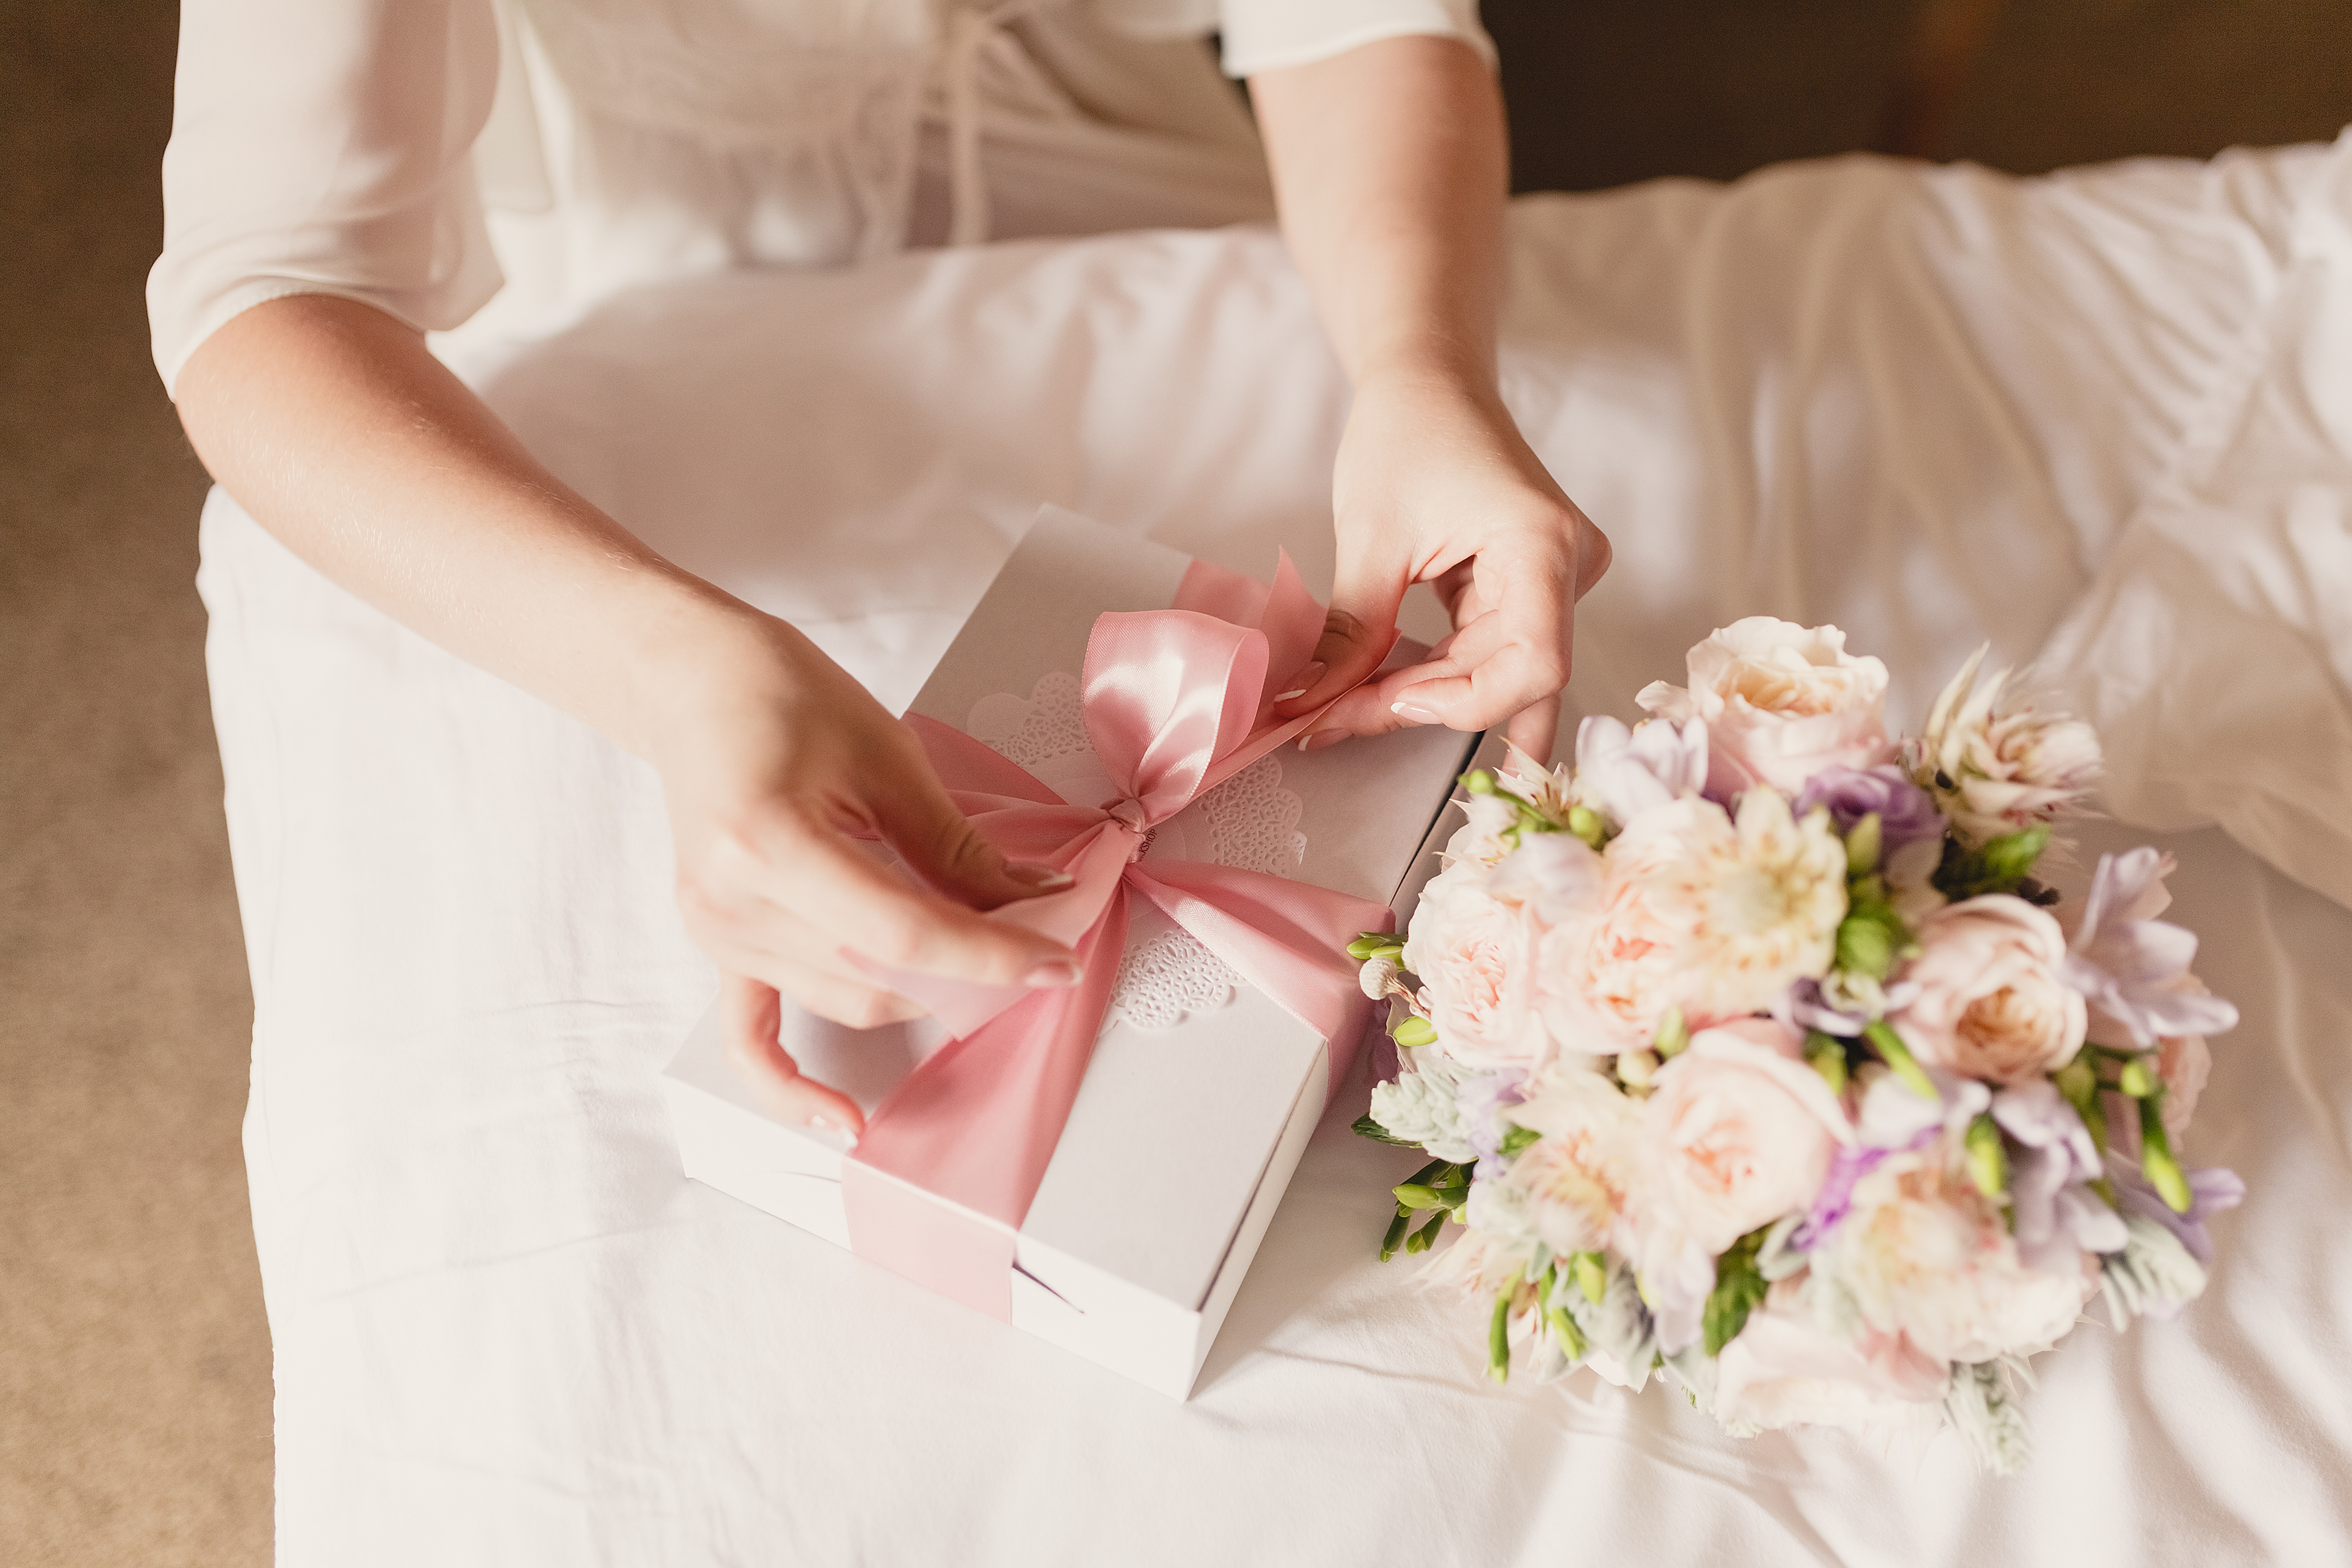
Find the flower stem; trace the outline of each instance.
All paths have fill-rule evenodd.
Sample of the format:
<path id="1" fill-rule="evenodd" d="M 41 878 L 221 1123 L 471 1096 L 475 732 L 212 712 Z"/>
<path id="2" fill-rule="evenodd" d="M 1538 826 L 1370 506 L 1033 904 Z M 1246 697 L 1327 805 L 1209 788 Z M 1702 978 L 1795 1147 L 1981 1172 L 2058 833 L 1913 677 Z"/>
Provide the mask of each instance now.
<path id="1" fill-rule="evenodd" d="M 1864 1034 L 1886 1064 L 1905 1084 L 1925 1098 L 1934 1100 L 1941 1099 L 1933 1083 L 1893 1027 L 1882 1018 L 1865 1025 Z"/>

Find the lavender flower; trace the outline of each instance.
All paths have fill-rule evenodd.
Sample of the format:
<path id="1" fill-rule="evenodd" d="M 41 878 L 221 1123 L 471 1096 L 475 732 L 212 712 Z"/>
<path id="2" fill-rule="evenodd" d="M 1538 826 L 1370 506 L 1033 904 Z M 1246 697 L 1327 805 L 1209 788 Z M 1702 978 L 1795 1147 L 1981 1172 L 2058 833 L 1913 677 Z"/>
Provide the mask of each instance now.
<path id="1" fill-rule="evenodd" d="M 2174 1213 L 2135 1163 L 2111 1153 L 2105 1163 L 2105 1173 L 2115 1190 L 2118 1208 L 2125 1215 L 2154 1221 L 2171 1233 L 2200 1266 L 2210 1269 L 2214 1253 L 2206 1221 L 2213 1215 L 2239 1205 L 2246 1194 L 2244 1184 L 2232 1171 L 2215 1166 L 2187 1173 L 2192 1201 L 2187 1213 Z"/>
<path id="2" fill-rule="evenodd" d="M 2122 1219 L 2087 1187 L 2103 1172 L 2098 1149 L 2080 1117 L 2045 1078 L 1997 1090 L 1991 1100 L 1990 1115 L 2021 1148 L 2012 1163 L 2011 1183 L 2014 1232 L 2021 1258 L 2032 1268 L 2061 1276 L 2079 1273 L 2081 1252 L 2107 1253 L 2122 1249 L 2127 1238 Z"/>
<path id="3" fill-rule="evenodd" d="M 2169 905 L 2163 879 L 2172 868 L 2169 858 L 2148 847 L 2122 855 L 2102 857 L 2061 977 L 2085 998 L 2092 1014 L 2092 1037 L 2101 1043 L 2152 1049 L 2165 1037 L 2220 1034 L 2236 1026 L 2239 1012 L 2231 1004 L 2197 990 L 2189 973 L 2199 942 L 2191 931 L 2153 918 Z"/>
<path id="4" fill-rule="evenodd" d="M 1456 1104 L 1466 1138 L 1481 1162 L 1492 1162 L 1497 1156 L 1503 1131 L 1503 1110 L 1526 1100 L 1527 1070 L 1513 1067 L 1464 1076 L 1456 1089 Z"/>
<path id="5" fill-rule="evenodd" d="M 1881 764 L 1863 771 L 1832 764 L 1808 779 L 1792 803 L 1792 814 L 1801 817 L 1817 806 L 1827 806 L 1841 834 L 1848 834 L 1865 815 L 1877 814 L 1884 845 L 1890 850 L 1909 843 L 1942 839 L 1946 825 L 1930 795 L 1911 781 L 1897 765 Z"/>

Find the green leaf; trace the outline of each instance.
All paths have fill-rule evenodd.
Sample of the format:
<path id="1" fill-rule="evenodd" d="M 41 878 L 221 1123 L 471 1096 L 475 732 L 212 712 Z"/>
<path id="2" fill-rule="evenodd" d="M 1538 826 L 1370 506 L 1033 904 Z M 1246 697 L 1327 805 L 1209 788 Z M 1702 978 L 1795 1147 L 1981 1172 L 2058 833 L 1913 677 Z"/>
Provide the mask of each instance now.
<path id="1" fill-rule="evenodd" d="M 1717 1261 L 1717 1282 L 1706 1300 L 1703 1313 L 1704 1351 L 1709 1357 L 1715 1356 L 1741 1331 L 1751 1311 L 1762 1302 L 1769 1287 L 1754 1261 L 1767 1227 L 1759 1227 L 1737 1242 Z"/>
<path id="2" fill-rule="evenodd" d="M 1351 1131 L 1358 1135 L 1376 1142 L 1398 1147 L 1415 1148 L 1422 1147 L 1417 1142 L 1396 1136 L 1368 1115 L 1357 1118 L 1351 1124 Z"/>
<path id="3" fill-rule="evenodd" d="M 1509 1123 L 1500 1143 L 1500 1153 L 1507 1158 L 1514 1157 L 1541 1139 L 1541 1134 L 1534 1130 Z"/>

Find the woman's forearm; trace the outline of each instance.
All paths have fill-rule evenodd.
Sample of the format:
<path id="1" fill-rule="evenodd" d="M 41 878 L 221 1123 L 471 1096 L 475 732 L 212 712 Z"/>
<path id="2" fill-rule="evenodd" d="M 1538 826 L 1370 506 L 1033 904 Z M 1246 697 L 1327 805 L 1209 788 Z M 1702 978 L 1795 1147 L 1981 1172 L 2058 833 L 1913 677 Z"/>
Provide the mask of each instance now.
<path id="1" fill-rule="evenodd" d="M 1507 143 L 1499 92 L 1490 68 L 1469 46 L 1454 39 L 1412 37 L 1379 41 L 1312 64 L 1261 73 L 1250 84 L 1274 174 L 1284 235 L 1315 296 L 1339 355 L 1357 384 L 1392 371 L 1441 374 L 1490 395 L 1495 378 L 1496 322 L 1502 286 L 1504 211 L 1507 194 Z"/>
<path id="2" fill-rule="evenodd" d="M 265 527 L 328 576 L 443 647 L 581 717 L 643 756 L 654 751 L 666 704 L 657 699 L 683 666 L 726 667 L 712 646 L 794 634 L 668 563 L 549 473 L 478 399 L 427 351 L 421 335 L 366 304 L 314 294 L 270 301 L 234 319 L 200 346 L 175 388 L 183 424 L 205 467 Z"/>

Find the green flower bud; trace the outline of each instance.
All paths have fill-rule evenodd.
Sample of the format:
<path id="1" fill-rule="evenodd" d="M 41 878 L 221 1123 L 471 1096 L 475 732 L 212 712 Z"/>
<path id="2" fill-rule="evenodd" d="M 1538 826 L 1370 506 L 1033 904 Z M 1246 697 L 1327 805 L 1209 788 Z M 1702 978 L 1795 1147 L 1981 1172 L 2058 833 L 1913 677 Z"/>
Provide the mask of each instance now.
<path id="1" fill-rule="evenodd" d="M 1662 1019 L 1652 1047 L 1661 1060 L 1671 1058 L 1688 1046 L 1690 1034 L 1684 1014 L 1678 1006 L 1668 1007 Z"/>
<path id="2" fill-rule="evenodd" d="M 2008 1163 L 1999 1128 L 1990 1114 L 1979 1114 L 1971 1120 L 1964 1138 L 1969 1173 L 1978 1190 L 1989 1198 L 1997 1198 L 2007 1189 Z"/>
<path id="3" fill-rule="evenodd" d="M 1432 1044 L 1437 1037 L 1437 1032 L 1429 1020 L 1417 1015 L 1406 1014 L 1390 1026 L 1390 1033 L 1399 1046 L 1409 1047 L 1416 1047 Z"/>
<path id="4" fill-rule="evenodd" d="M 1510 1359 L 1508 1338 L 1508 1314 L 1516 1286 L 1506 1288 L 1496 1298 L 1490 1321 L 1488 1349 L 1490 1359 L 1489 1376 L 1499 1384 L 1507 1381 Z"/>
<path id="5" fill-rule="evenodd" d="M 1572 805 L 1568 813 L 1568 830 L 1596 851 L 1601 847 L 1607 838 L 1606 823 L 1597 813 L 1583 805 Z"/>
<path id="6" fill-rule="evenodd" d="M 1396 937 L 1391 933 L 1369 931 L 1360 934 L 1347 944 L 1345 951 L 1349 957 L 1360 963 L 1370 959 L 1386 947 L 1396 943 Z"/>
<path id="7" fill-rule="evenodd" d="M 1570 1314 L 1565 1310 L 1555 1307 L 1546 1312 L 1545 1319 L 1570 1362 L 1581 1361 L 1587 1351 L 1586 1343 Z"/>
<path id="8" fill-rule="evenodd" d="M 1847 835 L 1846 843 L 1849 876 L 1859 877 L 1867 875 L 1877 868 L 1883 849 L 1883 832 L 1879 814 L 1870 813 L 1863 816 Z"/>
<path id="9" fill-rule="evenodd" d="M 2087 1048 L 2052 1075 L 2053 1082 L 2065 1099 L 2080 1112 L 2098 1091 L 2097 1071 L 2091 1058 L 2093 1053 Z"/>
<path id="10" fill-rule="evenodd" d="M 1940 1099 L 1934 1085 L 1894 1028 L 1881 1018 L 1865 1026 L 1864 1035 L 1899 1079 L 1924 1098 Z"/>
<path id="11" fill-rule="evenodd" d="M 1465 790 L 1472 795 L 1490 795 L 1496 792 L 1496 781 L 1491 773 L 1483 769 L 1470 771 L 1462 775 L 1460 782 Z"/>
<path id="12" fill-rule="evenodd" d="M 1811 1029 L 1806 1036 L 1804 1048 L 1807 1060 L 1826 1082 L 1832 1094 L 1843 1094 L 1848 1079 L 1845 1047 L 1842 1040 L 1822 1031 Z"/>
<path id="13" fill-rule="evenodd" d="M 1575 1254 L 1570 1265 L 1578 1287 L 1591 1303 L 1598 1305 L 1605 1296 L 1607 1286 L 1607 1273 L 1599 1254 L 1588 1251 Z"/>
<path id="14" fill-rule="evenodd" d="M 2145 1100 L 2158 1092 L 2160 1081 L 2145 1059 L 2136 1058 L 2124 1064 L 2119 1076 L 2118 1086 L 2126 1095 L 2135 1099 Z"/>
<path id="15" fill-rule="evenodd" d="M 2182 1170 L 2172 1152 L 2160 1112 L 2160 1097 L 2150 1097 L 2139 1100 L 2141 1130 L 2143 1171 L 2166 1204 L 2177 1213 L 2186 1213 L 2191 1205 L 2193 1196 Z"/>
<path id="16" fill-rule="evenodd" d="M 1401 1205 L 1383 1238 L 1379 1254 L 1381 1262 L 1390 1261 L 1406 1239 L 1406 1233 L 1411 1222 L 1412 1211 Z"/>

